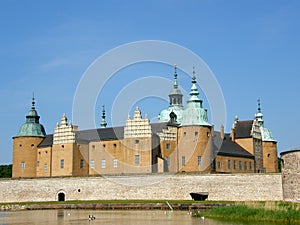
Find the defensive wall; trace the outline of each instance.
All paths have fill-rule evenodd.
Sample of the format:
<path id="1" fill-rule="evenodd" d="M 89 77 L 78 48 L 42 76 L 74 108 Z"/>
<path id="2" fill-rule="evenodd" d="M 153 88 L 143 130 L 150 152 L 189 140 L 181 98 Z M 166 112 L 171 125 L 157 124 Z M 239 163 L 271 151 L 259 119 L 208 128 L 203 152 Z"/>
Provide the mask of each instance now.
<path id="1" fill-rule="evenodd" d="M 75 177 L 53 178 L 23 179 L 6 179 L 0 180 L 0 202 L 24 202 L 47 201 L 58 201 L 60 195 L 65 200 L 91 200 L 132 199 L 191 199 L 189 192 L 209 192 L 208 200 L 252 201 L 283 200 L 282 174 L 206 174 L 202 175 L 196 174 L 157 174 L 155 175 L 143 175 L 95 177 Z"/>

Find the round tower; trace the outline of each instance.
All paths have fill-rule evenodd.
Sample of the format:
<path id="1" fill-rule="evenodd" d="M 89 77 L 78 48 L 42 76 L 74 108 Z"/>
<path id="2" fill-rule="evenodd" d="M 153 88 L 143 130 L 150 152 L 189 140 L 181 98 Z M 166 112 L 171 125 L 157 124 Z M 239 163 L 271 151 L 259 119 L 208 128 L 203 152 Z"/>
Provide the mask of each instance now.
<path id="1" fill-rule="evenodd" d="M 17 135 L 13 139 L 13 163 L 12 176 L 13 178 L 26 177 L 36 177 L 37 159 L 37 149 L 38 145 L 42 142 L 46 135 L 43 125 L 38 122 L 40 117 L 35 109 L 35 100 L 33 96 L 32 101 L 32 106 L 29 112 L 26 117 L 26 121 L 21 127 Z"/>
<path id="2" fill-rule="evenodd" d="M 213 128 L 208 122 L 207 112 L 202 106 L 202 101 L 199 97 L 198 89 L 196 83 L 195 71 L 193 70 L 192 86 L 190 93 L 190 98 L 187 102 L 187 105 L 182 114 L 182 120 L 179 128 L 178 135 L 178 147 L 179 151 L 178 154 L 179 170 L 187 172 L 197 172 L 195 171 L 207 172 L 211 170 L 212 156 L 212 137 L 211 133 Z"/>

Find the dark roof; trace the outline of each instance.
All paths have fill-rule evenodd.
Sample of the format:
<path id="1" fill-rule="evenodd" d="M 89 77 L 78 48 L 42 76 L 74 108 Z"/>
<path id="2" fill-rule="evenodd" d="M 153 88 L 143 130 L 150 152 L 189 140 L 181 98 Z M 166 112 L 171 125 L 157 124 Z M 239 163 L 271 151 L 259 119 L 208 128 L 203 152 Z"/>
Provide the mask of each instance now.
<path id="1" fill-rule="evenodd" d="M 40 148 L 52 146 L 53 140 L 53 134 L 49 134 L 51 135 L 46 135 L 44 139 L 38 146 Z"/>
<path id="2" fill-rule="evenodd" d="M 250 120 L 246 121 L 239 121 L 236 123 L 235 130 L 235 138 L 247 138 L 251 137 L 251 133 L 253 122 L 253 120 Z"/>
<path id="3" fill-rule="evenodd" d="M 228 156 L 237 157 L 250 158 L 254 158 L 254 155 L 253 155 L 236 143 L 231 141 L 230 134 L 225 134 L 224 137 L 223 142 L 222 139 L 220 137 L 220 132 L 215 132 L 214 138 L 213 141 L 214 145 L 214 149 L 215 155 Z M 220 149 L 217 148 L 218 144 L 220 147 Z"/>
<path id="4" fill-rule="evenodd" d="M 111 127 L 109 128 L 101 128 L 88 130 L 76 131 L 75 135 L 76 139 L 76 142 L 80 144 L 84 144 L 90 142 L 90 141 L 94 141 L 103 140 L 101 141 L 110 140 L 114 140 L 123 139 L 124 137 L 124 127 Z"/>
<path id="5" fill-rule="evenodd" d="M 87 144 L 91 141 L 97 141 L 102 140 L 102 141 L 123 139 L 124 137 L 124 126 L 119 126 L 121 127 L 114 127 L 104 128 L 92 129 L 88 130 L 76 131 L 75 134 L 76 142 L 79 144 Z M 167 128 L 167 123 L 152 123 L 154 124 L 149 124 L 151 125 L 152 133 L 155 133 L 162 132 L 162 128 L 163 129 Z M 46 138 L 40 143 L 39 147 L 47 147 L 52 145 L 53 143 L 53 134 L 49 135 L 46 135 Z"/>

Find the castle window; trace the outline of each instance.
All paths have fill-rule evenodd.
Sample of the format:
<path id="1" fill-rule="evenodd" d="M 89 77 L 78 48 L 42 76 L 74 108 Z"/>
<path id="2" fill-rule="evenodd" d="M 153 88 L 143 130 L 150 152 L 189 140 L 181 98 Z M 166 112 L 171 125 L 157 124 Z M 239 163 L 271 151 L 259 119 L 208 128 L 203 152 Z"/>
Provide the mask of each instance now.
<path id="1" fill-rule="evenodd" d="M 84 160 L 82 158 L 80 161 L 80 168 L 81 170 L 84 166 Z"/>
<path id="2" fill-rule="evenodd" d="M 239 161 L 239 170 L 242 170 L 242 161 Z"/>
<path id="3" fill-rule="evenodd" d="M 170 165 L 170 157 L 168 157 L 166 161 L 167 163 L 168 168 Z"/>
<path id="4" fill-rule="evenodd" d="M 115 143 L 112 145 L 115 147 L 117 147 L 117 144 Z"/>
<path id="5" fill-rule="evenodd" d="M 135 144 L 139 144 L 139 140 L 135 140 Z"/>
<path id="6" fill-rule="evenodd" d="M 22 144 L 20 144 L 19 147 L 22 147 Z"/>
<path id="7" fill-rule="evenodd" d="M 39 168 L 40 163 L 41 162 L 37 161 L 37 168 Z"/>
<path id="8" fill-rule="evenodd" d="M 247 162 L 244 162 L 244 170 L 247 170 Z"/>
<path id="9" fill-rule="evenodd" d="M 198 136 L 198 132 L 196 130 L 195 135 L 196 136 Z"/>
<path id="10" fill-rule="evenodd" d="M 198 166 L 201 166 L 202 164 L 202 157 L 200 156 L 198 156 Z"/>
<path id="11" fill-rule="evenodd" d="M 91 168 L 94 169 L 95 164 L 94 160 L 91 160 L 90 165 Z"/>
<path id="12" fill-rule="evenodd" d="M 186 162 L 185 161 L 185 156 L 182 156 L 182 166 L 185 166 Z"/>
<path id="13" fill-rule="evenodd" d="M 60 162 L 60 168 L 63 169 L 64 167 L 64 159 L 61 159 Z"/>
<path id="14" fill-rule="evenodd" d="M 103 148 L 107 147 L 105 146 L 107 145 L 103 144 Z"/>
<path id="15" fill-rule="evenodd" d="M 140 155 L 135 155 L 135 165 L 139 165 L 140 163 Z"/>
<path id="16" fill-rule="evenodd" d="M 270 158 L 270 154 L 266 155 L 269 157 L 267 158 Z"/>
<path id="17" fill-rule="evenodd" d="M 113 159 L 113 168 L 117 168 L 118 166 L 118 160 L 117 159 Z"/>
<path id="18" fill-rule="evenodd" d="M 234 160 L 234 171 L 236 168 L 236 160 Z"/>
<path id="19" fill-rule="evenodd" d="M 60 147 L 64 148 L 64 145 L 63 145 Z"/>
<path id="20" fill-rule="evenodd" d="M 219 160 L 217 163 L 218 169 L 222 168 L 221 167 L 221 162 Z"/>
<path id="21" fill-rule="evenodd" d="M 249 169 L 252 170 L 252 162 L 249 162 Z"/>
<path id="22" fill-rule="evenodd" d="M 103 170 L 104 169 L 106 168 L 106 160 L 104 159 L 103 158 L 101 166 Z"/>
<path id="23" fill-rule="evenodd" d="M 185 133 L 184 131 L 183 136 L 186 136 L 186 132 Z"/>
<path id="24" fill-rule="evenodd" d="M 45 162 L 44 167 L 44 172 L 47 172 L 48 168 L 47 164 Z"/>
<path id="25" fill-rule="evenodd" d="M 231 167 L 231 162 L 232 161 L 228 160 L 228 169 L 232 168 Z"/>
<path id="26" fill-rule="evenodd" d="M 24 170 L 25 168 L 25 162 L 21 162 L 20 166 L 21 170 Z"/>
<path id="27" fill-rule="evenodd" d="M 95 149 L 95 145 L 92 145 L 92 148 Z"/>
<path id="28" fill-rule="evenodd" d="M 170 143 L 166 143 L 166 149 L 170 149 Z"/>

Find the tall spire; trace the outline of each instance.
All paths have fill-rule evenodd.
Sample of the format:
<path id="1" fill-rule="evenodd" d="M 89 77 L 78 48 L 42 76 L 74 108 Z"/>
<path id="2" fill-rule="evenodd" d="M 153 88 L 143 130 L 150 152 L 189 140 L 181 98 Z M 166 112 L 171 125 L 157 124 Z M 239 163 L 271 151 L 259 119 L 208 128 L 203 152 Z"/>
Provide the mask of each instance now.
<path id="1" fill-rule="evenodd" d="M 105 118 L 106 117 L 105 112 L 105 108 L 103 104 L 102 107 L 102 118 L 100 126 L 102 128 L 106 128 L 107 124 Z"/>
<path id="2" fill-rule="evenodd" d="M 257 100 L 258 106 L 258 112 L 255 116 L 255 117 L 260 125 L 263 126 L 264 124 L 262 111 L 261 113 L 261 100 L 259 99 Z"/>
<path id="3" fill-rule="evenodd" d="M 177 66 L 178 65 L 174 64 L 174 82 L 173 89 L 170 91 L 169 96 L 170 102 L 170 106 L 175 106 L 182 107 L 182 96 L 183 96 L 179 88 L 178 89 L 177 74 Z M 168 114 L 167 116 L 169 116 Z"/>
<path id="4" fill-rule="evenodd" d="M 35 102 L 34 93 L 33 91 L 32 104 L 32 108 L 30 109 L 35 110 Z"/>
<path id="5" fill-rule="evenodd" d="M 178 65 L 174 64 L 174 88 L 178 88 L 177 77 L 177 66 Z"/>
<path id="6" fill-rule="evenodd" d="M 191 98 L 190 96 L 189 102 L 190 101 L 200 101 L 201 103 L 201 109 L 202 107 L 202 100 L 200 100 L 198 96 L 199 96 L 198 87 L 197 89 L 196 82 L 197 84 L 195 73 L 195 67 L 193 67 L 193 74 L 192 81 L 192 85 L 190 93 Z"/>

